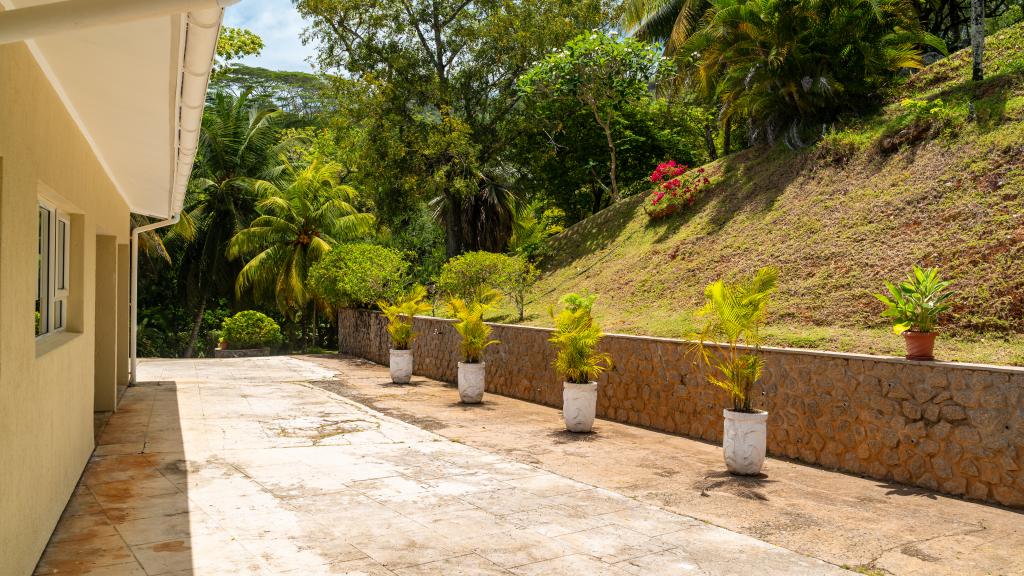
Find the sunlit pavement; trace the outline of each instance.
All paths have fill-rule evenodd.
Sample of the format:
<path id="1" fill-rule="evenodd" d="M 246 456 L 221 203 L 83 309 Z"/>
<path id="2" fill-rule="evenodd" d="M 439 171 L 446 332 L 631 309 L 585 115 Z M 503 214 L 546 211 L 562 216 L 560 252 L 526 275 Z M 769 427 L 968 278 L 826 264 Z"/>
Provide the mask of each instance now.
<path id="1" fill-rule="evenodd" d="M 278 357 L 253 359 L 145 361 L 140 368 L 140 385 L 130 389 L 102 432 L 96 451 L 38 567 L 37 574 L 149 575 L 320 574 L 379 575 L 522 575 L 849 574 L 831 565 L 598 488 L 453 441 L 393 419 L 306 383 L 334 378 L 332 370 L 300 359 Z"/>

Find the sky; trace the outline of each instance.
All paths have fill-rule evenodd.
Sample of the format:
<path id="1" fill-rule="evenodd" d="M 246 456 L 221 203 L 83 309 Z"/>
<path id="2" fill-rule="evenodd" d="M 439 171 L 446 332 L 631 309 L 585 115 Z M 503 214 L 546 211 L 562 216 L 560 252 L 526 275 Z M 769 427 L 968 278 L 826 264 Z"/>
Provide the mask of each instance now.
<path id="1" fill-rule="evenodd" d="M 293 6 L 290 0 L 244 0 L 226 9 L 224 20 L 225 26 L 248 28 L 260 36 L 265 44 L 261 56 L 245 58 L 239 61 L 243 64 L 277 70 L 284 70 L 312 72 L 313 68 L 307 61 L 314 51 L 314 45 L 303 46 L 300 36 L 306 24 Z"/>

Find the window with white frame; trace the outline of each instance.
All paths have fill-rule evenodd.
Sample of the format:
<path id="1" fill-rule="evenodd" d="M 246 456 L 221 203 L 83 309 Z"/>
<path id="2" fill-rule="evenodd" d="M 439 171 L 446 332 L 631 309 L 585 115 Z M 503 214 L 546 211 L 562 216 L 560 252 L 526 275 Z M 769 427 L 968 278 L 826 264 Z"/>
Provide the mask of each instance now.
<path id="1" fill-rule="evenodd" d="M 35 317 L 36 337 L 65 329 L 68 315 L 68 297 L 70 281 L 70 246 L 71 226 L 69 216 L 58 211 L 53 204 L 40 200 L 38 207 L 38 237 L 36 311 Z"/>

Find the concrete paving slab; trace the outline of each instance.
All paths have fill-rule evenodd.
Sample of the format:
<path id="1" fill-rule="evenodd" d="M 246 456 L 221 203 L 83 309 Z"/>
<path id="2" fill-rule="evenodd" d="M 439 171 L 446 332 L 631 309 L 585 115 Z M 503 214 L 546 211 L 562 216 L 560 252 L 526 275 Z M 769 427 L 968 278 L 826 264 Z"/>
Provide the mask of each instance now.
<path id="1" fill-rule="evenodd" d="M 211 575 L 256 574 L 393 576 L 545 574 L 668 574 L 673 567 L 700 565 L 700 574 L 763 573 L 763 569 L 829 576 L 849 573 L 836 566 L 659 508 L 583 481 L 459 443 L 388 416 L 308 383 L 339 378 L 337 370 L 304 359 L 277 358 L 142 362 L 143 383 L 126 391 L 121 410 L 109 418 L 94 455 L 37 569 L 37 574 Z M 139 451 L 104 450 L 104 446 L 126 446 L 130 437 Z"/>
<path id="2" fill-rule="evenodd" d="M 459 405 L 454 386 L 417 377 L 410 386 L 389 386 L 387 368 L 363 360 L 333 356 L 305 357 L 337 372 L 337 377 L 316 384 L 389 415 L 520 466 L 526 465 L 607 490 L 613 497 L 604 504 L 614 509 L 617 499 L 627 495 L 629 502 L 649 504 L 684 517 L 690 517 L 840 566 L 844 565 L 869 574 L 909 576 L 1024 576 L 1024 512 L 948 497 L 917 488 L 845 474 L 770 456 L 761 477 L 741 478 L 725 473 L 720 446 L 598 419 L 594 434 L 576 435 L 565 432 L 559 410 L 488 393 L 480 406 Z M 544 507 L 523 497 L 521 493 L 495 491 L 493 498 L 497 507 L 518 507 L 520 513 Z M 684 566 L 675 552 L 627 561 L 642 566 Z M 619 562 L 618 569 L 637 574 L 638 567 Z M 600 504 L 596 499 L 579 508 L 586 513 Z M 558 497 L 550 497 L 557 505 L 573 505 Z M 626 526 L 644 533 L 636 524 Z"/>

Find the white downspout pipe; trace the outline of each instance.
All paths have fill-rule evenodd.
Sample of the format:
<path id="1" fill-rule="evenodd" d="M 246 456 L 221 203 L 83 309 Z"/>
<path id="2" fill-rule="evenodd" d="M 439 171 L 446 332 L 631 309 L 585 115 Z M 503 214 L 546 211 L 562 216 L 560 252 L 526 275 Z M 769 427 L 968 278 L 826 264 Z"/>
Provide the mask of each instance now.
<path id="1" fill-rule="evenodd" d="M 66 0 L 19 8 L 0 12 L 0 44 L 29 40 L 38 37 L 95 27 L 122 23 L 180 13 L 222 9 L 240 0 Z"/>
<path id="2" fill-rule="evenodd" d="M 180 219 L 180 213 L 166 220 L 135 228 L 132 232 L 131 247 L 130 294 L 131 323 L 129 336 L 130 344 L 130 385 L 135 385 L 137 381 L 137 351 L 138 307 L 137 303 L 138 281 L 138 256 L 139 236 L 143 233 L 176 224 Z"/>

